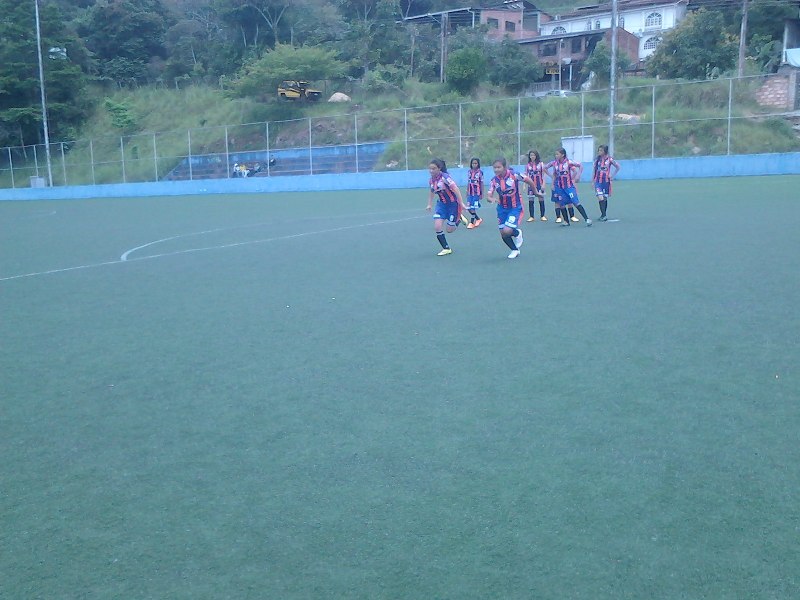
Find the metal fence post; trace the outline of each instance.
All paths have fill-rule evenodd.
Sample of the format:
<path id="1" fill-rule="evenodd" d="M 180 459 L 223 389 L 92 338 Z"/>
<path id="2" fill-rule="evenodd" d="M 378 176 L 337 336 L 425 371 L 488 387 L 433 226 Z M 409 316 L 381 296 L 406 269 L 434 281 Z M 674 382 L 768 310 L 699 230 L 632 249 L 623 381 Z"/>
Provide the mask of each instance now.
<path id="1" fill-rule="evenodd" d="M 730 155 L 731 151 L 731 135 L 732 113 L 732 106 L 733 84 L 733 80 L 731 77 L 729 80 L 729 89 L 728 110 L 728 114 L 727 121 L 728 119 L 727 136 L 727 155 Z"/>
<path id="2" fill-rule="evenodd" d="M 269 122 L 265 122 L 266 147 L 267 155 L 267 176 L 270 177 L 270 164 L 271 160 L 270 151 L 270 141 L 269 126 Z"/>
<path id="3" fill-rule="evenodd" d="M 155 176 L 154 180 L 156 183 L 159 179 L 158 168 L 158 161 L 157 146 L 156 135 L 154 132 L 153 137 L 154 164 Z"/>
<path id="4" fill-rule="evenodd" d="M 228 128 L 226 125 L 224 129 L 225 141 L 225 150 L 226 158 L 225 165 L 227 178 L 231 178 L 231 172 L 229 150 L 228 132 Z"/>
<path id="5" fill-rule="evenodd" d="M 521 143 L 521 99 L 519 96 L 517 99 L 518 118 L 517 121 L 517 156 L 514 162 L 515 165 L 520 159 L 522 154 L 521 149 L 522 148 Z"/>
<path id="6" fill-rule="evenodd" d="M 92 183 L 94 185 L 96 185 L 95 170 L 95 165 L 93 147 L 93 140 L 91 139 L 89 140 L 90 144 L 89 146 L 90 150 L 90 161 L 91 165 Z"/>
<path id="7" fill-rule="evenodd" d="M 123 137 L 120 137 L 120 155 L 121 159 L 122 171 L 123 183 L 126 183 L 126 175 L 125 162 L 124 145 L 124 141 Z"/>
<path id="8" fill-rule="evenodd" d="M 462 123 L 463 123 L 462 119 L 463 115 L 462 109 L 462 105 L 460 102 L 458 106 L 459 110 L 458 117 L 459 120 L 458 125 L 459 147 L 459 159 L 458 163 L 461 167 L 463 164 L 462 149 L 463 145 L 462 132 L 463 134 Z"/>
<path id="9" fill-rule="evenodd" d="M 408 125 L 407 110 L 408 109 L 404 108 L 404 133 L 405 155 L 405 166 L 406 170 L 409 170 L 408 155 Z"/>
<path id="10" fill-rule="evenodd" d="M 193 179 L 192 153 L 191 129 L 187 130 L 188 150 L 188 157 L 187 155 L 189 174 L 189 180 L 192 181 Z"/>
<path id="11" fill-rule="evenodd" d="M 652 87 L 652 94 L 651 131 L 651 158 L 655 158 L 655 140 L 656 104 L 655 95 L 656 97 L 656 88 L 654 84 Z"/>
<path id="12" fill-rule="evenodd" d="M 585 92 L 581 92 L 581 137 L 585 136 Z"/>
<path id="13" fill-rule="evenodd" d="M 312 125 L 311 118 L 308 118 L 308 133 L 309 155 L 309 166 L 310 174 L 313 175 L 313 163 L 312 140 Z"/>
<path id="14" fill-rule="evenodd" d="M 35 176 L 39 178 L 39 171 L 38 158 L 37 153 L 36 146 L 34 143 L 33 148 L 34 157 L 35 165 Z"/>
<path id="15" fill-rule="evenodd" d="M 16 189 L 15 188 L 14 169 L 11 148 L 9 147 L 7 148 L 9 159 L 10 173 L 11 177 L 12 189 Z"/>
<path id="16" fill-rule="evenodd" d="M 60 141 L 60 146 L 62 162 L 62 169 L 64 182 L 64 186 L 68 186 L 67 179 L 67 175 L 65 157 L 64 147 L 64 143 Z"/>
<path id="17" fill-rule="evenodd" d="M 358 141 L 358 121 L 357 116 L 358 118 L 357 112 L 354 116 L 354 129 L 355 151 L 355 161 L 356 173 L 359 173 L 359 164 Z"/>

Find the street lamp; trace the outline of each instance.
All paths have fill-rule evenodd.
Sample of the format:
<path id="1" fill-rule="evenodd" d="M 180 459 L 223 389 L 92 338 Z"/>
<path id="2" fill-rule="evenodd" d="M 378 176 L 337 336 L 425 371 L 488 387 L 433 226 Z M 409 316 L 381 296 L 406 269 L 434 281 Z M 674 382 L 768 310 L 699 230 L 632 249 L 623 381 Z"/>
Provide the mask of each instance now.
<path id="1" fill-rule="evenodd" d="M 53 187 L 49 134 L 46 104 L 44 78 L 42 52 L 42 47 L 39 8 L 39 0 L 34 0 L 35 4 L 35 18 L 36 24 L 37 46 L 39 74 L 41 102 L 42 115 L 43 121 L 43 129 L 45 146 L 48 177 L 48 186 Z"/>

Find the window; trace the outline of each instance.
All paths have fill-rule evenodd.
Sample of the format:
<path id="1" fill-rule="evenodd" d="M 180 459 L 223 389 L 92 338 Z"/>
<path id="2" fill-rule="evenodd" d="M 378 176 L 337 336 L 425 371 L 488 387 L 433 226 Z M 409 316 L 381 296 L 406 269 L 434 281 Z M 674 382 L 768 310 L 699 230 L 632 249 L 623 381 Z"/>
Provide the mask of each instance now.
<path id="1" fill-rule="evenodd" d="M 499 20 L 494 18 L 487 18 L 487 23 L 490 28 L 499 29 Z"/>
<path id="2" fill-rule="evenodd" d="M 645 40 L 645 41 L 643 46 L 644 50 L 655 50 L 662 40 L 658 37 L 652 37 Z"/>
<path id="3" fill-rule="evenodd" d="M 662 14 L 655 12 L 648 15 L 645 20 L 645 27 L 649 28 L 652 27 L 661 27 L 662 23 Z"/>
<path id="4" fill-rule="evenodd" d="M 600 20 L 596 20 L 595 23 L 595 29 L 599 29 L 598 30 L 601 28 L 601 24 Z"/>
<path id="5" fill-rule="evenodd" d="M 571 45 L 571 51 L 573 54 L 576 53 L 580 53 L 582 50 L 582 40 L 581 38 L 577 38 L 572 40 Z"/>
<path id="6" fill-rule="evenodd" d="M 555 56 L 557 53 L 557 44 L 546 44 L 541 47 L 541 56 Z"/>
<path id="7" fill-rule="evenodd" d="M 506 21 L 505 24 L 505 30 L 507 31 L 514 32 L 515 30 L 515 23 L 511 21 Z"/>
<path id="8" fill-rule="evenodd" d="M 591 20 L 588 20 L 586 25 L 586 29 L 587 31 L 591 31 L 592 29 L 592 24 Z"/>
<path id="9" fill-rule="evenodd" d="M 552 31 L 552 35 L 556 35 L 567 34 L 566 29 L 562 26 L 556 26 L 558 27 L 554 27 Z"/>
<path id="10" fill-rule="evenodd" d="M 625 23 L 624 17 L 621 17 L 621 15 L 618 19 L 618 27 L 624 29 Z"/>

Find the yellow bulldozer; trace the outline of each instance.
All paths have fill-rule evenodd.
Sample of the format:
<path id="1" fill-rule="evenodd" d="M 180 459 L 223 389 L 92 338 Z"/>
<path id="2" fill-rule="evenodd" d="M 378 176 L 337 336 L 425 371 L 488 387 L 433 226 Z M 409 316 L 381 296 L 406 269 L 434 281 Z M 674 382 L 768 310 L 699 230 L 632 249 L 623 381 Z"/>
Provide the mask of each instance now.
<path id="1" fill-rule="evenodd" d="M 281 83 L 278 87 L 278 98 L 284 100 L 300 100 L 317 101 L 321 99 L 322 95 L 321 91 L 309 87 L 309 82 L 305 81 L 287 80 Z"/>

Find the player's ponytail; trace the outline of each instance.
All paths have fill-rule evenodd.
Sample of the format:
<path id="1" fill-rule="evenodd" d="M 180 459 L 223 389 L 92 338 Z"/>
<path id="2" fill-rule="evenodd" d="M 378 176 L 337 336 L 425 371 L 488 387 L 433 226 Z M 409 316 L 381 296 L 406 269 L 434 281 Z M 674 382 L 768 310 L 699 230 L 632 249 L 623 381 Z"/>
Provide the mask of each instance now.
<path id="1" fill-rule="evenodd" d="M 443 173 L 448 173 L 446 164 L 444 160 L 439 158 L 435 158 L 430 161 L 430 164 L 436 165 L 439 170 Z"/>

